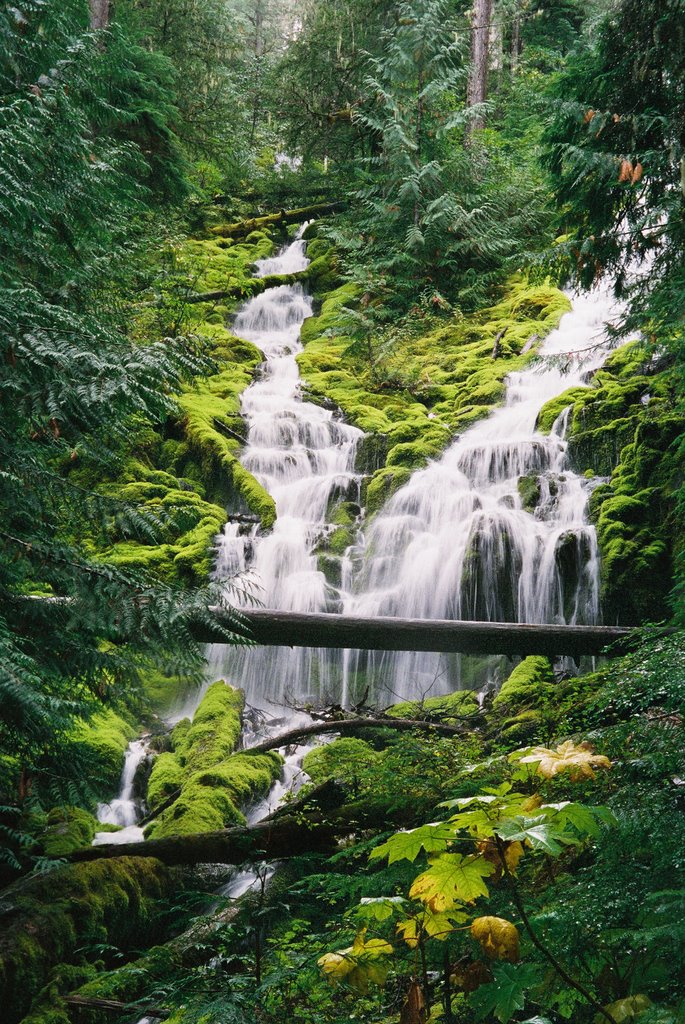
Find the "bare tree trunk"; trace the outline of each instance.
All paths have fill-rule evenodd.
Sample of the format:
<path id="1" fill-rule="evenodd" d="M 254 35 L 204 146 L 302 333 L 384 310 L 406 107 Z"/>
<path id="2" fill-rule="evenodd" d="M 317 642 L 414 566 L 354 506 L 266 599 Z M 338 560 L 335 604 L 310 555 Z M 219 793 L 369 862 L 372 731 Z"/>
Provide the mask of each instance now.
<path id="1" fill-rule="evenodd" d="M 515 0 L 515 4 L 512 25 L 510 64 L 512 78 L 515 77 L 518 67 L 519 58 L 521 50 L 521 11 L 520 0 Z"/>
<path id="2" fill-rule="evenodd" d="M 107 29 L 109 25 L 111 13 L 111 0 L 89 0 L 90 16 L 90 28 L 94 31 Z"/>
<path id="3" fill-rule="evenodd" d="M 475 0 L 471 16 L 471 63 L 467 91 L 467 107 L 472 107 L 484 103 L 487 97 L 487 83 L 489 64 L 489 51 L 490 29 L 492 14 L 493 0 Z M 483 115 L 478 115 L 471 120 L 467 132 L 467 145 L 470 141 L 473 133 L 477 129 L 484 127 L 485 121 Z"/>

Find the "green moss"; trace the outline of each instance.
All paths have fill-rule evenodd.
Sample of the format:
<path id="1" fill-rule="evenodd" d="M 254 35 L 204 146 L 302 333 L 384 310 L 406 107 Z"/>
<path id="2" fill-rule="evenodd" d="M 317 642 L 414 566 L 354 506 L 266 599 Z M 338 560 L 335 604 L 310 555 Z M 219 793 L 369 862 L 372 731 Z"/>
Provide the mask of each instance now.
<path id="1" fill-rule="evenodd" d="M 53 965 L 74 959 L 79 949 L 97 943 L 110 943 L 124 949 L 151 941 L 158 935 L 159 920 L 157 911 L 160 898 L 180 888 L 179 875 L 152 859 L 122 857 L 71 866 L 53 872 L 49 875 L 25 880 L 20 888 L 6 894 L 0 909 L 0 1003 L 3 1013 L 3 1022 L 14 1024 L 29 1010 L 32 1000 L 45 985 Z"/>
<path id="2" fill-rule="evenodd" d="M 371 772 L 379 762 L 382 755 L 362 739 L 351 737 L 343 737 L 313 749 L 303 759 L 303 768 L 315 783 L 334 778 L 349 782 L 357 778 L 359 774 Z"/>
<path id="3" fill-rule="evenodd" d="M 90 845 L 96 832 L 100 827 L 95 817 L 83 808 L 70 806 L 52 808 L 48 813 L 45 832 L 40 836 L 41 847 L 47 856 L 58 858 L 64 857 L 81 847 Z"/>
<path id="4" fill-rule="evenodd" d="M 253 757 L 234 753 L 240 737 L 244 694 L 221 682 L 215 682 L 207 691 L 191 723 L 186 720 L 178 724 L 172 734 L 173 752 L 161 753 L 154 763 L 148 787 L 148 801 L 153 810 L 178 791 L 178 798 L 147 826 L 146 833 L 147 838 L 161 838 L 166 836 L 216 830 L 246 821 L 239 808 L 266 794 L 280 773 L 283 760 L 276 754 L 267 754 Z"/>
<path id="5" fill-rule="evenodd" d="M 518 480 L 517 486 L 522 505 L 525 510 L 532 513 L 540 502 L 541 490 L 539 477 L 533 473 L 528 475 L 520 477 Z"/>
<path id="6" fill-rule="evenodd" d="M 180 791 L 186 773 L 178 757 L 173 752 L 163 752 L 155 759 L 148 784 L 146 800 L 150 810 L 154 810 L 175 793 Z"/>
<path id="7" fill-rule="evenodd" d="M 368 514 L 372 514 L 378 511 L 388 500 L 411 476 L 411 470 L 406 467 L 399 467 L 390 466 L 377 471 L 366 486 L 365 497 L 366 506 Z"/>
<path id="8" fill-rule="evenodd" d="M 515 710 L 526 706 L 532 703 L 538 703 L 548 697 L 553 689 L 554 683 L 552 668 L 548 658 L 541 656 L 529 656 L 522 661 L 512 672 L 499 691 L 493 702 L 493 708 L 498 709 Z"/>
<path id="9" fill-rule="evenodd" d="M 88 751 L 89 761 L 92 766 L 91 784 L 96 791 L 103 796 L 111 796 L 112 791 L 116 790 L 121 774 L 125 752 L 129 743 L 136 735 L 135 728 L 112 710 L 106 710 L 93 717 L 89 722 L 78 725 L 74 731 L 74 739 Z"/>
<path id="10" fill-rule="evenodd" d="M 422 701 L 414 701 L 398 703 L 389 708 L 386 713 L 392 717 L 421 719 L 430 718 L 436 718 L 447 723 L 456 722 L 462 718 L 476 713 L 479 707 L 476 695 L 472 690 L 459 690 L 447 695 L 426 698 Z"/>

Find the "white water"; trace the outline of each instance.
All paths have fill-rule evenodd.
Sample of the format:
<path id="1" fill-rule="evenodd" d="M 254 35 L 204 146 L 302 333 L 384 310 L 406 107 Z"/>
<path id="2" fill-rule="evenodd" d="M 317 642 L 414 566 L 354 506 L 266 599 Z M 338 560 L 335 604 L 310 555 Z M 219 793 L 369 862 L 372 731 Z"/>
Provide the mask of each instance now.
<path id="1" fill-rule="evenodd" d="M 265 374 L 243 395 L 242 411 L 248 425 L 248 442 L 241 460 L 275 498 L 279 517 L 271 534 L 229 523 L 220 539 L 216 569 L 219 579 L 249 570 L 262 589 L 258 596 L 265 607 L 299 611 L 341 611 L 348 614 L 577 624 L 599 621 L 599 560 L 594 528 L 587 522 L 586 505 L 592 483 L 569 469 L 564 436 L 568 415 L 562 414 L 548 437 L 534 429 L 543 404 L 569 387 L 587 383 L 610 349 L 603 327 L 613 308 L 609 289 L 573 297 L 573 308 L 541 346 L 542 362 L 509 376 L 505 404 L 456 439 L 442 457 L 418 472 L 391 499 L 343 560 L 342 587 L 333 589 L 318 570 L 314 548 L 326 532 L 325 516 L 332 500 L 342 497 L 356 501 L 360 480 L 353 467 L 360 432 L 336 420 L 332 413 L 302 400 L 296 360 L 300 324 L 311 308 L 299 286 L 271 289 L 247 303 L 235 322 L 235 332 L 255 342 L 266 354 Z M 221 677 L 244 688 L 251 703 L 263 706 L 287 697 L 356 700 L 368 685 L 373 699 L 384 702 L 446 692 L 462 686 L 493 686 L 504 666 L 501 659 L 422 654 L 264 648 L 241 651 L 216 646 L 210 650 L 210 679 Z M 263 263 L 260 273 L 287 272 L 306 264 L 303 242 L 296 241 L 279 256 Z M 542 495 L 533 514 L 523 509 L 518 490 L 519 477 L 534 474 Z M 552 357 L 579 352 L 563 373 Z"/>
<path id="2" fill-rule="evenodd" d="M 328 584 L 318 568 L 315 547 L 331 528 L 325 522 L 331 502 L 342 497 L 358 502 L 361 477 L 354 469 L 356 449 L 363 432 L 337 419 L 331 411 L 303 400 L 296 356 L 302 349 L 298 334 L 303 320 L 311 314 L 311 301 L 299 285 L 271 288 L 248 302 L 236 318 L 234 333 L 254 342 L 265 354 L 265 363 L 260 378 L 242 395 L 242 413 L 247 425 L 247 444 L 240 461 L 274 497 L 279 518 L 269 534 L 230 522 L 219 539 L 215 576 L 223 580 L 249 569 L 260 588 L 255 595 L 265 607 L 304 612 L 339 610 L 342 595 Z M 209 680 L 221 677 L 245 690 L 249 703 L 263 706 L 271 699 L 279 702 L 286 693 L 324 695 L 339 688 L 340 674 L 335 657 L 322 650 L 277 648 L 237 649 L 215 646 L 209 650 Z M 305 243 L 299 237 L 278 256 L 259 262 L 257 274 L 289 273 L 306 268 Z"/>
<path id="3" fill-rule="evenodd" d="M 391 615 L 422 618 L 579 624 L 599 621 L 599 557 L 594 527 L 587 520 L 586 509 L 591 483 L 570 469 L 565 438 L 569 408 L 559 416 L 549 437 L 535 430 L 541 406 L 570 387 L 585 384 L 606 357 L 610 345 L 603 328 L 613 305 L 608 290 L 573 297 L 573 308 L 541 346 L 542 362 L 508 376 L 505 404 L 457 438 L 442 457 L 418 472 L 389 501 L 368 530 L 362 568 L 343 610 L 361 616 Z M 375 691 L 406 699 L 447 692 L 464 685 L 479 687 L 494 683 L 502 660 L 406 652 L 395 653 L 351 652 L 342 703 L 350 699 L 355 670 L 372 679 Z M 517 485 L 520 477 L 535 475 L 541 496 L 533 515 L 523 508 Z M 568 352 L 579 353 L 562 372 L 557 358 Z"/>
<path id="4" fill-rule="evenodd" d="M 139 766 L 147 756 L 147 742 L 142 738 L 130 743 L 125 755 L 118 796 L 109 803 L 99 803 L 97 809 L 97 819 L 102 823 L 123 826 L 120 830 L 113 832 L 100 832 L 95 835 L 92 845 L 114 844 L 143 841 L 143 829 L 136 825 L 140 815 L 140 803 L 133 798 L 135 776 Z"/>

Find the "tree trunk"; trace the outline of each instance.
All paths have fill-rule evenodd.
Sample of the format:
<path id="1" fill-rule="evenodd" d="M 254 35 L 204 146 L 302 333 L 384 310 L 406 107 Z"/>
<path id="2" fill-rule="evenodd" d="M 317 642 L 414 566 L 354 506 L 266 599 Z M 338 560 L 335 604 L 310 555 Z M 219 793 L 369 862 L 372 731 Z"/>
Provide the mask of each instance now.
<path id="1" fill-rule="evenodd" d="M 111 0 L 89 0 L 90 18 L 90 26 L 91 30 L 95 31 L 107 29 L 109 25 L 111 13 Z"/>
<path id="2" fill-rule="evenodd" d="M 521 13 L 520 0 L 515 0 L 514 13 L 513 12 L 511 43 L 510 62 L 511 72 L 512 78 L 515 77 L 518 67 L 519 58 L 521 50 Z"/>
<path id="3" fill-rule="evenodd" d="M 473 107 L 485 102 L 487 95 L 487 83 L 489 63 L 489 45 L 493 0 L 475 0 L 471 15 L 471 64 L 468 81 L 467 94 L 467 107 Z M 471 119 L 467 132 L 467 142 L 470 142 L 473 132 L 484 127 L 485 121 L 483 114 L 478 114 Z"/>
<path id="4" fill-rule="evenodd" d="M 367 618 L 337 614 L 284 612 L 266 609 L 240 610 L 239 615 L 229 615 L 217 606 L 209 609 L 218 624 L 215 631 L 204 621 L 195 625 L 193 631 L 197 640 L 204 643 L 226 643 L 224 628 L 262 645 L 366 650 L 421 651 L 456 653 L 526 655 L 599 655 L 611 643 L 613 656 L 624 653 L 635 631 L 624 627 L 505 623 L 465 621 L 409 619 L 386 616 Z"/>

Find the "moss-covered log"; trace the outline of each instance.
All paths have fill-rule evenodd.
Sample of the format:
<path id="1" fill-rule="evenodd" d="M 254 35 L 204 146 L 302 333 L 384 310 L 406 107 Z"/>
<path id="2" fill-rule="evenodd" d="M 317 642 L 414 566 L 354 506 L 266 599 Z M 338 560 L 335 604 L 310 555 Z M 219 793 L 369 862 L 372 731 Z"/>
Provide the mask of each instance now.
<path id="1" fill-rule="evenodd" d="M 212 233 L 221 237 L 240 238 L 248 235 L 253 231 L 262 231 L 266 228 L 303 222 L 307 220 L 323 216 L 341 209 L 345 203 L 340 202 L 321 203 L 306 207 L 289 210 L 282 210 L 276 213 L 253 218 L 237 222 L 219 225 L 211 229 Z"/>

